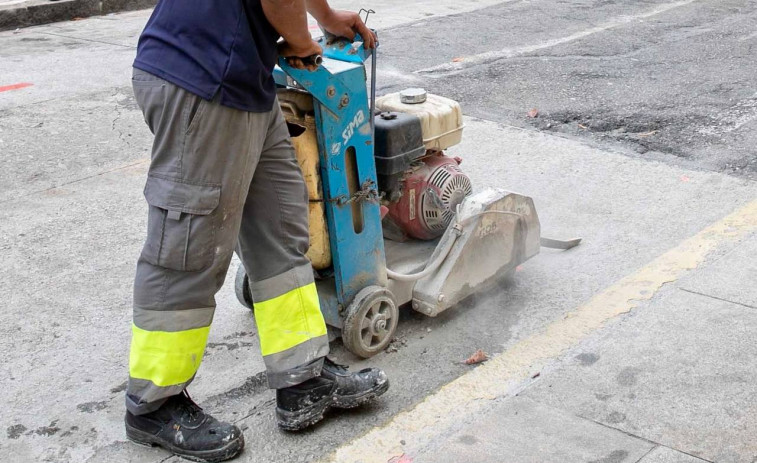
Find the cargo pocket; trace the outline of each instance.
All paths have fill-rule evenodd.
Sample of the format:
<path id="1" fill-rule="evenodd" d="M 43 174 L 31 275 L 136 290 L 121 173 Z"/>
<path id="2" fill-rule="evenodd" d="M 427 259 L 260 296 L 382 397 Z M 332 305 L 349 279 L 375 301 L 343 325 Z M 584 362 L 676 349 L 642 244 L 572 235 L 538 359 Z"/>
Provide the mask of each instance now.
<path id="1" fill-rule="evenodd" d="M 147 180 L 144 193 L 149 206 L 148 225 L 148 235 L 141 258 L 153 265 L 180 271 L 201 271 L 211 266 L 215 257 L 217 216 L 214 212 L 219 204 L 221 190 L 220 185 L 193 183 L 161 176 L 150 175 Z"/>

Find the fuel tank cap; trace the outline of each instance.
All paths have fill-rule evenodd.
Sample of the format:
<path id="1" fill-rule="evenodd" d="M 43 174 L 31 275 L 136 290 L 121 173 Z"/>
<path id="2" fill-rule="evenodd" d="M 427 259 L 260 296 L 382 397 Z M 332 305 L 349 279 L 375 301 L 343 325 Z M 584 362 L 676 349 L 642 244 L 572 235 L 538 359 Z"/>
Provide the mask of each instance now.
<path id="1" fill-rule="evenodd" d="M 415 104 L 424 103 L 427 98 L 427 92 L 422 88 L 409 88 L 400 92 L 400 99 L 402 103 L 407 104 Z"/>

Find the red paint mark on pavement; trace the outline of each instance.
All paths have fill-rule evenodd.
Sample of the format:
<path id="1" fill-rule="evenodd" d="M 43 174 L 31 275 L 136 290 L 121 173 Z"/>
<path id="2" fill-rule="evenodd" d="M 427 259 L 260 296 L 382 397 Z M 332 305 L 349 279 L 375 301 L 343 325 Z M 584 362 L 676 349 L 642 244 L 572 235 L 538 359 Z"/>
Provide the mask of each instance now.
<path id="1" fill-rule="evenodd" d="M 32 86 L 34 85 L 31 83 L 16 83 L 18 84 L 14 84 L 5 86 L 0 86 L 0 92 L 4 92 L 7 91 L 20 89 Z"/>

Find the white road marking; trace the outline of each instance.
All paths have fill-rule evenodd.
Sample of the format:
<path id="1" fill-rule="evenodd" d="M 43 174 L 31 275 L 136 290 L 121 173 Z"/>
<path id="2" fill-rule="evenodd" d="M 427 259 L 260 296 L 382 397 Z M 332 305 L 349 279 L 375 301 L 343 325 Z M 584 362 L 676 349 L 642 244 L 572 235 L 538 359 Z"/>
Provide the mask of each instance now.
<path id="1" fill-rule="evenodd" d="M 503 59 L 509 58 L 571 42 L 633 22 L 655 16 L 692 3 L 698 0 L 683 0 L 662 5 L 655 8 L 639 14 L 617 17 L 601 25 L 584 30 L 570 35 L 535 44 L 486 52 L 481 54 L 464 57 L 459 61 L 430 67 L 415 71 L 417 73 L 427 75 L 433 78 L 453 75 L 475 66 L 486 64 Z"/>

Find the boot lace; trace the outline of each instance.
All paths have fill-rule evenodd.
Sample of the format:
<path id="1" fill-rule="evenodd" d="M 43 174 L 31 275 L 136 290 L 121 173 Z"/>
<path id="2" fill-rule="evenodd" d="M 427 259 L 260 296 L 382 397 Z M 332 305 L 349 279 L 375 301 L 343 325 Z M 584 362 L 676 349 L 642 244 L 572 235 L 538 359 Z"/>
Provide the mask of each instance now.
<path id="1" fill-rule="evenodd" d="M 203 409 L 193 401 L 187 390 L 185 388 L 180 395 L 182 396 L 182 400 L 179 401 L 178 407 L 181 411 L 184 414 L 188 417 L 189 421 L 195 421 L 202 417 L 203 412 L 202 411 Z"/>

